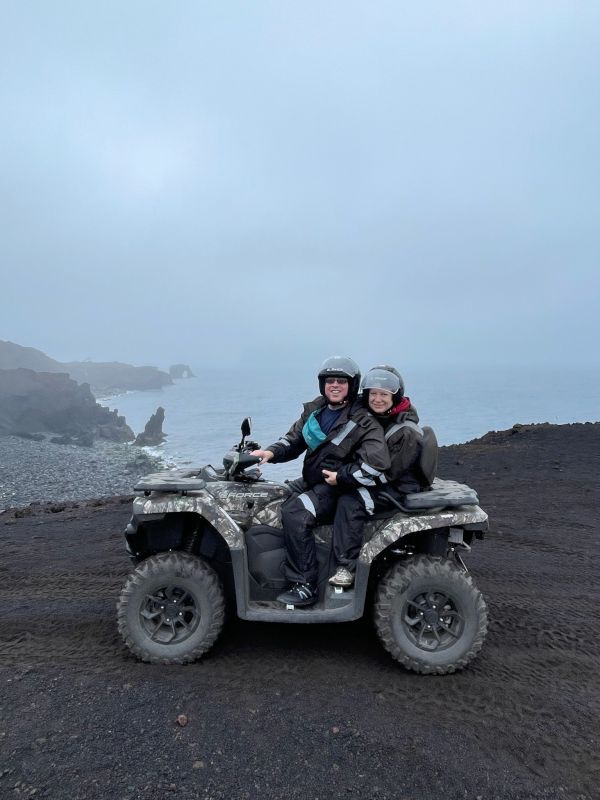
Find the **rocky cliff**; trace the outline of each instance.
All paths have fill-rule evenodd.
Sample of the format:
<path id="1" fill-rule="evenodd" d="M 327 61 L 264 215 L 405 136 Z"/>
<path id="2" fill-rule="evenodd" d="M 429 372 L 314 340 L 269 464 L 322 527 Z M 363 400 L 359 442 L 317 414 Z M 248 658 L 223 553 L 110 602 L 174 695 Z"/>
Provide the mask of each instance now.
<path id="1" fill-rule="evenodd" d="M 61 370 L 68 373 L 77 383 L 89 383 L 95 396 L 104 396 L 130 390 L 137 390 L 158 389 L 173 382 L 168 374 L 151 366 L 135 366 L 118 362 L 68 362 L 61 365 Z"/>
<path id="2" fill-rule="evenodd" d="M 134 439 L 134 433 L 126 423 L 125 418 L 97 403 L 87 384 L 79 385 L 65 373 L 36 372 L 30 369 L 0 369 L 0 434 L 22 434 L 47 433 L 59 434 L 64 442 L 88 444 L 95 438 L 125 443 Z"/>
<path id="3" fill-rule="evenodd" d="M 54 360 L 35 348 L 21 346 L 8 341 L 0 341 L 0 369 L 9 370 L 21 368 L 50 373 L 66 373 L 78 383 L 88 383 L 94 396 L 104 396 L 130 390 L 158 389 L 173 382 L 167 373 L 150 366 L 135 366 L 119 362 L 71 362 L 65 363 Z"/>

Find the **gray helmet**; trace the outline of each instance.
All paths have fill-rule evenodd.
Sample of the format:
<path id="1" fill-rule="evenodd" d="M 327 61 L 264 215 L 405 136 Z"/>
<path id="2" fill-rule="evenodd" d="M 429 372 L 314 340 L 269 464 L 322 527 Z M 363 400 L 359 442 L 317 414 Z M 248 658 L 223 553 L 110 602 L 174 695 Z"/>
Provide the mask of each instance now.
<path id="1" fill-rule="evenodd" d="M 321 366 L 318 374 L 319 388 L 321 395 L 325 396 L 325 379 L 328 377 L 344 377 L 348 379 L 348 399 L 353 399 L 358 394 L 361 376 L 360 369 L 354 360 L 348 357 L 338 356 L 333 356 L 326 359 Z"/>
<path id="2" fill-rule="evenodd" d="M 366 406 L 368 403 L 368 391 L 364 390 L 374 389 L 378 389 L 390 392 L 392 395 L 392 405 L 394 406 L 401 400 L 404 395 L 404 382 L 399 372 L 393 367 L 386 365 L 379 365 L 370 369 L 366 374 L 362 382 L 363 400 Z"/>

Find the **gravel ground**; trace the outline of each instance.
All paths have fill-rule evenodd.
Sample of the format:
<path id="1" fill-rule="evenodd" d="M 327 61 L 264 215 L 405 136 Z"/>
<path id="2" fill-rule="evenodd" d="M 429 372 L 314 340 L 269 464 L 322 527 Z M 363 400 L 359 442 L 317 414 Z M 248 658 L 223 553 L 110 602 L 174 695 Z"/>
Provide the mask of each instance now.
<path id="1" fill-rule="evenodd" d="M 104 496 L 120 495 L 130 493 L 137 477 L 163 467 L 162 462 L 142 449 L 133 445 L 98 442 L 92 447 L 53 444 L 48 441 L 38 442 L 14 436 L 0 436 L 0 508 L 28 505 L 33 502 L 62 501 L 77 501 Z"/>

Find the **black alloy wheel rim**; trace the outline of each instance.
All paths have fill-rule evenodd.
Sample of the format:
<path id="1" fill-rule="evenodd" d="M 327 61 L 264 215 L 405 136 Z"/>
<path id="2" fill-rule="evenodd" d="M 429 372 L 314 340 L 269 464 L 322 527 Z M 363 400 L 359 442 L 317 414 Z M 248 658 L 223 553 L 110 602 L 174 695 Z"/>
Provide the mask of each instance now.
<path id="1" fill-rule="evenodd" d="M 440 652 L 454 645 L 463 633 L 465 624 L 464 618 L 456 602 L 446 592 L 434 591 L 427 591 L 415 595 L 405 602 L 401 618 L 403 628 L 410 641 L 419 649 L 429 652 Z"/>
<path id="2" fill-rule="evenodd" d="M 139 615 L 142 628 L 151 640 L 161 644 L 170 645 L 178 644 L 189 638 L 197 628 L 201 618 L 200 609 L 193 594 L 185 588 L 175 585 L 166 585 L 145 596 L 140 609 Z"/>

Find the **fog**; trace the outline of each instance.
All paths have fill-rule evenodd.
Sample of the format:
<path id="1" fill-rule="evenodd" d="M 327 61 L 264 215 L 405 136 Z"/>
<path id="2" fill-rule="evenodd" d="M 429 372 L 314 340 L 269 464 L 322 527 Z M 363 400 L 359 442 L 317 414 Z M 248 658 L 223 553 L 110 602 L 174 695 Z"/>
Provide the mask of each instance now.
<path id="1" fill-rule="evenodd" d="M 364 365 L 385 360 L 404 365 L 600 365 L 596 328 L 599 311 L 600 7 L 595 2 L 416 3 L 394 2 L 135 2 L 4 2 L 0 7 L 0 219 L 0 338 L 39 348 L 59 360 L 118 360 L 162 366 L 178 361 L 207 366 L 314 365 L 333 352 L 347 353 Z"/>

